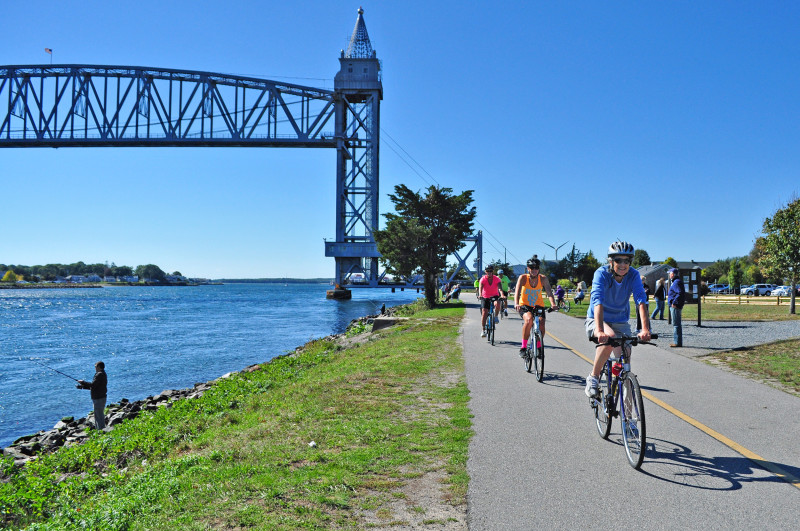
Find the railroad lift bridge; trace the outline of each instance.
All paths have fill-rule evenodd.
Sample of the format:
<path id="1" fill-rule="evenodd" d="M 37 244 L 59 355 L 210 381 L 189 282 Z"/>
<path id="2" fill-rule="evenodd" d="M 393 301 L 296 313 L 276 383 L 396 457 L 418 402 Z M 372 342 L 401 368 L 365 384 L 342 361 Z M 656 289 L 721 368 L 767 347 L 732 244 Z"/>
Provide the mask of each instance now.
<path id="1" fill-rule="evenodd" d="M 347 50 L 341 52 L 333 91 L 257 78 L 205 72 L 131 66 L 88 65 L 0 65 L 0 148 L 55 147 L 263 147 L 332 148 L 336 150 L 336 202 L 335 241 L 325 241 L 325 256 L 335 258 L 335 288 L 328 296 L 348 298 L 350 287 L 419 287 L 415 279 L 389 284 L 378 268 L 379 253 L 371 231 L 378 226 L 380 100 L 383 95 L 380 63 L 371 45 L 363 17 L 361 8 Z M 469 271 L 463 259 L 460 266 Z"/>

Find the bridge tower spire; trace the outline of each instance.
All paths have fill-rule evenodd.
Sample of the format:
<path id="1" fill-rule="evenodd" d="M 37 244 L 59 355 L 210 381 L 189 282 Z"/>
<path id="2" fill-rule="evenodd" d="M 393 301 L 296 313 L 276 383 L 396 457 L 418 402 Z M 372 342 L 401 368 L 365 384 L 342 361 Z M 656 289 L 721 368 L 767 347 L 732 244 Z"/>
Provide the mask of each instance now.
<path id="1" fill-rule="evenodd" d="M 359 8 L 356 23 L 346 51 L 342 50 L 339 58 L 340 68 L 334 79 L 335 122 L 335 136 L 337 144 L 336 203 L 336 241 L 326 243 L 325 255 L 335 258 L 335 282 L 338 289 L 345 288 L 352 274 L 363 274 L 368 286 L 377 286 L 379 281 L 378 266 L 379 255 L 372 231 L 378 228 L 380 102 L 382 98 L 381 65 L 371 44 L 363 17 L 364 10 Z"/>

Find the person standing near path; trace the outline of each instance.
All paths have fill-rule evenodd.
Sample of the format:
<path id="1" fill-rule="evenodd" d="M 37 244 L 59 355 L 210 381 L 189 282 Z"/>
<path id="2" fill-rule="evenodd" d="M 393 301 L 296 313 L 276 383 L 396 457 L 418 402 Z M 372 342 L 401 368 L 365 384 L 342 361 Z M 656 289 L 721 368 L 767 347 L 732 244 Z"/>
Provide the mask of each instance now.
<path id="1" fill-rule="evenodd" d="M 515 309 L 523 319 L 522 336 L 522 342 L 520 350 L 520 357 L 525 354 L 534 318 L 532 312 L 535 306 L 544 306 L 543 290 L 549 299 L 551 308 L 556 308 L 556 302 L 548 280 L 546 276 L 539 274 L 540 262 L 535 256 L 527 261 L 528 273 L 519 276 L 515 290 Z M 545 337 L 545 315 L 539 317 L 541 337 Z"/>
<path id="2" fill-rule="evenodd" d="M 107 376 L 104 369 L 104 362 L 98 361 L 95 365 L 96 372 L 92 381 L 78 380 L 77 388 L 82 389 L 88 389 L 91 391 L 90 395 L 93 402 L 94 408 L 95 425 L 98 430 L 104 429 L 105 425 L 104 412 L 107 396 Z"/>
<path id="3" fill-rule="evenodd" d="M 629 300 L 632 294 L 641 316 L 642 328 L 637 335 L 642 342 L 650 341 L 650 323 L 646 305 L 647 297 L 638 271 L 630 266 L 635 252 L 633 245 L 623 241 L 615 241 L 608 248 L 608 264 L 597 269 L 594 274 L 590 300 L 585 323 L 585 329 L 589 338 L 596 337 L 598 341 L 592 372 L 586 379 L 585 394 L 589 397 L 596 396 L 598 391 L 598 378 L 614 347 L 603 344 L 617 335 L 631 336 Z"/>
<path id="4" fill-rule="evenodd" d="M 669 273 L 671 283 L 668 294 L 668 301 L 673 327 L 673 342 L 669 347 L 682 347 L 682 330 L 681 315 L 684 304 L 685 288 L 678 269 L 673 267 Z"/>
<path id="5" fill-rule="evenodd" d="M 650 319 L 653 320 L 656 318 L 656 315 L 660 315 L 659 319 L 662 320 L 664 319 L 664 304 L 666 296 L 666 291 L 663 278 L 659 278 L 656 283 L 655 290 L 653 295 L 656 303 L 656 307 L 650 316 Z"/>

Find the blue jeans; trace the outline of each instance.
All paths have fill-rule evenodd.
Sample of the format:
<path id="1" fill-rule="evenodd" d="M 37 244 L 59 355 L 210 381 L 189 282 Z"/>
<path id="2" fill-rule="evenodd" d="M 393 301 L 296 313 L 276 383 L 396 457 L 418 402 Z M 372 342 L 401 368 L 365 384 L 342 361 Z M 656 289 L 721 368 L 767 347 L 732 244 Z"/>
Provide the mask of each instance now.
<path id="1" fill-rule="evenodd" d="M 670 315 L 672 320 L 673 328 L 673 344 L 678 346 L 682 346 L 682 330 L 681 317 L 682 309 L 680 308 L 670 307 Z"/>
<path id="2" fill-rule="evenodd" d="M 655 319 L 656 315 L 660 313 L 660 319 L 664 319 L 664 308 L 665 304 L 663 299 L 655 299 L 656 307 L 652 313 L 650 317 L 651 320 Z"/>
<path id="3" fill-rule="evenodd" d="M 101 430 L 105 427 L 104 410 L 106 403 L 107 397 L 102 397 L 104 398 L 93 399 L 95 424 L 97 430 Z"/>

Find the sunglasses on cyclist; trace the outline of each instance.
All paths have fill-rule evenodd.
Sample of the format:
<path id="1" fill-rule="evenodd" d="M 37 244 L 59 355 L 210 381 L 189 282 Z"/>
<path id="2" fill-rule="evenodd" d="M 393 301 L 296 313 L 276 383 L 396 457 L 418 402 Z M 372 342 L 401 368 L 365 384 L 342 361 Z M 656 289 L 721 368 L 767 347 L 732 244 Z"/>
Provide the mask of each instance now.
<path id="1" fill-rule="evenodd" d="M 613 261 L 617 264 L 631 264 L 631 259 L 629 258 L 614 258 Z"/>

